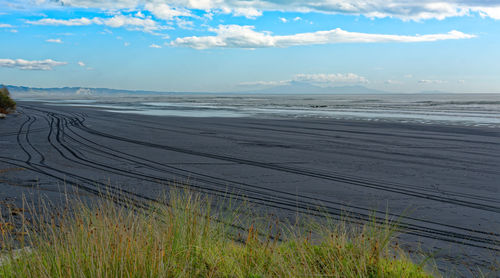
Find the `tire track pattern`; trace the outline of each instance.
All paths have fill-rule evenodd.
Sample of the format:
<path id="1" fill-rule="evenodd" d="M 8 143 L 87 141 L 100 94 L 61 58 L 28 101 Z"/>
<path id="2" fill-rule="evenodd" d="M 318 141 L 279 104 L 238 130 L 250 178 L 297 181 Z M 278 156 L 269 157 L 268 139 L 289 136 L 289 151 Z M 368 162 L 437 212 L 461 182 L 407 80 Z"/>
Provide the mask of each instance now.
<path id="1" fill-rule="evenodd" d="M 98 144 L 92 138 L 96 136 L 111 141 L 119 141 L 138 146 L 220 161 L 229 162 L 323 180 L 336 184 L 340 183 L 389 192 L 404 196 L 460 206 L 496 213 L 500 213 L 500 205 L 498 200 L 471 196 L 457 195 L 440 196 L 429 190 L 393 183 L 386 183 L 330 172 L 326 173 L 288 166 L 211 153 L 202 152 L 163 144 L 158 144 L 119 136 L 94 129 L 85 124 L 86 114 L 65 113 L 23 105 L 25 121 L 21 124 L 17 133 L 17 143 L 26 156 L 26 160 L 16 159 L 0 156 L 0 161 L 14 166 L 21 167 L 75 187 L 91 194 L 98 195 L 104 190 L 116 194 L 121 203 L 130 198 L 136 207 L 144 207 L 148 201 L 154 201 L 152 197 L 129 190 L 125 190 L 60 168 L 48 162 L 44 154 L 31 143 L 30 136 L 34 131 L 39 132 L 42 128 L 31 128 L 35 125 L 46 125 L 48 143 L 61 159 L 71 164 L 140 181 L 173 185 L 179 180 L 189 180 L 191 189 L 217 196 L 230 196 L 237 200 L 245 200 L 258 205 L 290 212 L 300 212 L 321 217 L 325 213 L 336 219 L 345 218 L 354 223 L 363 223 L 374 219 L 378 223 L 384 223 L 386 212 L 375 210 L 375 218 L 371 217 L 372 210 L 359 206 L 350 205 L 310 196 L 300 196 L 287 192 L 252 184 L 238 182 L 165 164 L 119 150 L 109 145 Z M 409 234 L 437 240 L 485 249 L 500 251 L 500 234 L 430 221 L 413 217 L 401 217 L 400 226 Z M 127 167 L 101 162 L 110 159 L 123 162 L 119 165 L 129 165 L 136 167 L 132 170 Z M 97 156 L 108 158 L 104 160 L 91 159 Z"/>

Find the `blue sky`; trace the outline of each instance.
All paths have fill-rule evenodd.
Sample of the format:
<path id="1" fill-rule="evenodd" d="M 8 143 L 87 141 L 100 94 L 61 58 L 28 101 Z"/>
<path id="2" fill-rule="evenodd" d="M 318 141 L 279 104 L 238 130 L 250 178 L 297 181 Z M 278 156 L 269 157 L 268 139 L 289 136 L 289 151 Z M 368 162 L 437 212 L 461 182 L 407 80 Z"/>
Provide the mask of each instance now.
<path id="1" fill-rule="evenodd" d="M 481 0 L 421 1 L 397 0 L 359 0 L 351 1 L 329 0 L 245 0 L 57 0 L 0 0 L 0 83 L 38 87 L 82 86 L 165 91 L 207 91 L 214 92 L 245 91 L 302 82 L 321 87 L 359 85 L 390 92 L 415 92 L 432 90 L 479 93 L 484 92 L 500 92 L 500 1 Z"/>

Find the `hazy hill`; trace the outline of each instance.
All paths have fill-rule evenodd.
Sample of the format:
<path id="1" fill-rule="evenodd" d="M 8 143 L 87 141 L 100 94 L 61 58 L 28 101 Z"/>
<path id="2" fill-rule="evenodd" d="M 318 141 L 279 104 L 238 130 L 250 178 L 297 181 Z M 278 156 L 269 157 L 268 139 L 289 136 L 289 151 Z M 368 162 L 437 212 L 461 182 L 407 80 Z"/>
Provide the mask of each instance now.
<path id="1" fill-rule="evenodd" d="M 160 95 L 183 94 L 189 94 L 192 92 L 164 92 L 140 90 L 126 90 L 102 88 L 69 87 L 53 88 L 35 88 L 23 86 L 7 86 L 8 89 L 14 98 L 26 98 L 65 97 L 70 98 L 74 97 L 107 96 L 134 95 Z M 242 91 L 233 93 L 246 94 L 388 94 L 388 92 L 372 89 L 359 85 L 347 86 L 323 87 L 312 85 L 308 83 L 298 82 L 291 82 L 291 83 L 264 89 Z"/>
<path id="2" fill-rule="evenodd" d="M 21 86 L 6 86 L 13 96 L 14 97 L 28 97 L 30 98 L 58 96 L 59 97 L 91 96 L 100 95 L 129 95 L 134 94 L 147 95 L 170 94 L 174 94 L 171 92 L 159 92 L 155 91 L 135 90 L 125 90 L 102 88 L 95 88 L 73 87 L 49 88 L 36 88 Z"/>

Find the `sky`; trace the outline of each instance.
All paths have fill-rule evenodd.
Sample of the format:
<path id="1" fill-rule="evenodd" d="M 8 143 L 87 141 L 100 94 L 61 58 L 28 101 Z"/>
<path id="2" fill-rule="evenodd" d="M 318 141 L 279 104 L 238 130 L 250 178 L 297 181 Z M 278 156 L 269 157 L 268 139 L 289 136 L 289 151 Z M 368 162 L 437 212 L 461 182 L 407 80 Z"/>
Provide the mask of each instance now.
<path id="1" fill-rule="evenodd" d="M 435 90 L 460 93 L 500 93 L 500 1 L 494 0 L 253 0 L 0 0 L 0 84 L 40 87 L 82 87 L 187 92 L 230 92 L 259 90 L 298 82 L 322 87 L 359 86 L 391 92 L 410 93 Z"/>

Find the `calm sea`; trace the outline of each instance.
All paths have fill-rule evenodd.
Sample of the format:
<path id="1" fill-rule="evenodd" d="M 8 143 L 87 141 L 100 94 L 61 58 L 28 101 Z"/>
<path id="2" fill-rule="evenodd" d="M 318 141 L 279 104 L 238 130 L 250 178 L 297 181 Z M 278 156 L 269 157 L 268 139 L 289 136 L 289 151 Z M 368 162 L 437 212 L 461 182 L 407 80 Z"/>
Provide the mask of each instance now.
<path id="1" fill-rule="evenodd" d="M 275 118 L 323 118 L 352 119 L 374 121 L 389 121 L 448 124 L 457 125 L 500 127 L 500 94 L 401 94 L 379 95 L 247 95 L 227 94 L 221 95 L 197 94 L 183 95 L 157 95 L 141 96 L 133 95 L 117 97 L 101 96 L 97 97 L 87 96 L 82 99 L 61 99 L 43 100 L 49 105 L 89 106 L 112 112 L 162 116 L 205 117 L 252 117 Z"/>

